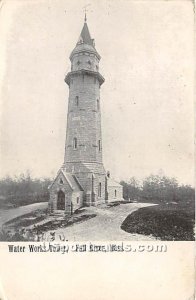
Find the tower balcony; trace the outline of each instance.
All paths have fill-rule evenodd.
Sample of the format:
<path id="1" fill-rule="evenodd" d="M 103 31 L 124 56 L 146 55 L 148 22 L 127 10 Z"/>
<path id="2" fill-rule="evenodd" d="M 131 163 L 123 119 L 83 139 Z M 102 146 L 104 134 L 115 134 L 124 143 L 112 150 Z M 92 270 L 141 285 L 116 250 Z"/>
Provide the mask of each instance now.
<path id="1" fill-rule="evenodd" d="M 76 75 L 90 75 L 98 79 L 100 86 L 103 84 L 105 80 L 103 76 L 98 72 L 97 72 L 90 70 L 82 69 L 80 70 L 72 71 L 67 74 L 65 78 L 65 82 L 69 85 L 70 85 L 70 80 Z"/>

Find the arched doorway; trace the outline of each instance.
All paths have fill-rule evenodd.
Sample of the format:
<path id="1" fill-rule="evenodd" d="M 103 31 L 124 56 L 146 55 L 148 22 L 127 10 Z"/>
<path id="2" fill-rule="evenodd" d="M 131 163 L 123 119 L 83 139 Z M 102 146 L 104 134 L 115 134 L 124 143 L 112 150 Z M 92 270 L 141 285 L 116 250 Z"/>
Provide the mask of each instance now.
<path id="1" fill-rule="evenodd" d="M 57 210 L 65 210 L 65 195 L 63 191 L 62 193 L 61 189 L 58 193 L 57 200 Z"/>

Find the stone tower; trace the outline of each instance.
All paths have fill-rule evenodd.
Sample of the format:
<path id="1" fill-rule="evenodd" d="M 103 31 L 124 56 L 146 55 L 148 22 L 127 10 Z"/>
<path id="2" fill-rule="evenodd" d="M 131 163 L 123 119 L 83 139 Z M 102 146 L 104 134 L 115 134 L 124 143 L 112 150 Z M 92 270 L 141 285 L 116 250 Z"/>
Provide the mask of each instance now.
<path id="1" fill-rule="evenodd" d="M 75 198 L 80 198 L 79 204 L 77 201 L 73 205 L 73 200 L 68 204 L 67 209 L 75 210 L 73 206 L 76 208 L 83 205 L 89 206 L 94 205 L 108 201 L 108 183 L 110 180 L 106 175 L 102 159 L 102 145 L 101 122 L 101 107 L 100 88 L 104 81 L 103 77 L 99 72 L 99 63 L 101 58 L 96 50 L 94 41 L 91 37 L 86 21 L 85 15 L 85 21 L 78 41 L 70 56 L 71 66 L 71 71 L 65 76 L 65 81 L 69 87 L 69 94 L 66 137 L 64 163 L 57 176 L 50 188 L 50 203 L 54 203 L 53 207 L 57 209 L 58 195 L 61 190 L 61 199 L 65 193 L 65 203 L 66 201 L 66 195 L 69 194 L 65 185 L 65 180 L 73 191 L 81 192 Z M 118 200 L 122 198 L 122 187 L 113 181 L 111 186 L 116 186 L 114 196 Z M 117 197 L 117 190 L 120 195 Z"/>
<path id="2" fill-rule="evenodd" d="M 64 166 L 67 172 L 71 172 L 75 174 L 82 185 L 86 189 L 85 201 L 88 205 L 105 200 L 106 196 L 105 183 L 105 172 L 102 160 L 102 146 L 101 123 L 101 111 L 100 88 L 104 81 L 104 79 L 99 72 L 99 62 L 101 57 L 96 50 L 94 40 L 91 38 L 85 17 L 85 22 L 78 41 L 70 56 L 71 64 L 71 72 L 68 73 L 65 80 L 69 87 L 69 100 L 67 120 L 67 127 L 65 149 L 65 153 Z"/>

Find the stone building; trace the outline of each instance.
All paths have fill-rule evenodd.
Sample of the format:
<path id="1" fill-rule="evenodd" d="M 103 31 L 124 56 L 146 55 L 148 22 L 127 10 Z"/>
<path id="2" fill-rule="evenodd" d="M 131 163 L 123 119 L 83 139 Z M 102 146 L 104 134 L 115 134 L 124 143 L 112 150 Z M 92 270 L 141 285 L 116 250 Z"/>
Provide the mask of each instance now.
<path id="1" fill-rule="evenodd" d="M 79 208 L 83 206 L 89 206 L 112 201 L 122 200 L 122 186 L 106 175 L 102 159 L 101 111 L 100 88 L 104 82 L 104 78 L 99 72 L 99 62 L 101 57 L 96 50 L 94 41 L 90 35 L 85 16 L 85 22 L 78 41 L 70 56 L 71 66 L 71 71 L 65 76 L 65 81 L 69 87 L 69 98 L 67 118 L 67 124 L 64 163 L 53 182 L 49 188 L 50 195 L 49 206 L 50 210 L 64 210 L 66 214 L 72 213 Z"/>

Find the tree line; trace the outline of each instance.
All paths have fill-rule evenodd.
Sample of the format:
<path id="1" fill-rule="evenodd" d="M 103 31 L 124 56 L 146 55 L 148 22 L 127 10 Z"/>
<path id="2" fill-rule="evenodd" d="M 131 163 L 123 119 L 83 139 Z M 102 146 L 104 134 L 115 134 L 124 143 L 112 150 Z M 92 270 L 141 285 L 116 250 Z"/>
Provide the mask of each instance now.
<path id="1" fill-rule="evenodd" d="M 166 176 L 154 175 L 150 175 L 141 182 L 138 181 L 135 177 L 131 177 L 129 181 L 121 181 L 123 188 L 123 198 L 126 200 L 144 202 L 161 203 L 174 202 L 178 203 L 181 202 L 190 203 L 194 203 L 195 191 L 190 185 L 185 185 L 179 184 L 175 178 L 171 178 Z M 21 174 L 17 177 L 12 178 L 8 176 L 0 180 L 0 208 L 5 207 L 13 207 L 39 202 L 44 202 L 49 200 L 49 193 L 48 188 L 52 181 L 50 178 L 32 178 L 29 172 L 24 173 L 26 174 Z"/>
<path id="2" fill-rule="evenodd" d="M 13 178 L 8 176 L 0 180 L 0 208 L 5 207 L 15 207 L 34 203 L 39 202 L 44 202 L 49 200 L 49 194 L 48 187 L 51 183 L 51 178 L 41 178 L 43 179 L 36 178 L 32 178 L 29 172 L 27 172 Z"/>
<path id="3" fill-rule="evenodd" d="M 134 177 L 131 177 L 128 182 L 120 181 L 123 186 L 123 195 L 124 199 L 127 199 L 135 201 L 139 201 L 157 203 L 169 203 L 173 202 L 177 203 L 181 202 L 189 203 L 189 202 L 193 203 L 195 198 L 195 189 L 188 185 L 179 184 L 176 178 L 171 178 L 166 176 L 154 175 L 150 175 L 144 179 L 141 183 Z"/>

